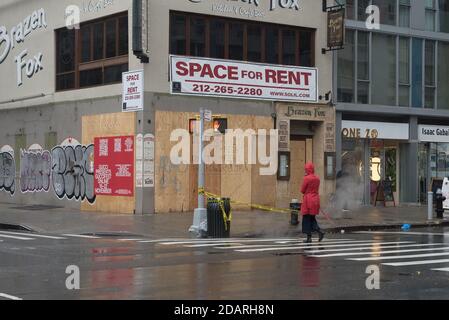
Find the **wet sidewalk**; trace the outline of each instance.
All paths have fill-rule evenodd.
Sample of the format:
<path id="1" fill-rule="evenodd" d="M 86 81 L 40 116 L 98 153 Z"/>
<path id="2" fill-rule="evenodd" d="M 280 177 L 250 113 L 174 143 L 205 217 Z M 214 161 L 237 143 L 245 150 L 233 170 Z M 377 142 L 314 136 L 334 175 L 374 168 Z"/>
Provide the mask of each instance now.
<path id="1" fill-rule="evenodd" d="M 154 239 L 169 238 L 184 238 L 193 236 L 187 232 L 193 221 L 193 213 L 172 213 L 142 216 L 99 213 L 89 213 L 66 209 L 35 206 L 31 207 L 0 203 L 0 229 L 5 228 L 5 224 L 26 226 L 38 232 L 89 234 L 129 235 L 143 235 Z M 426 207 L 412 206 L 404 206 L 395 208 L 371 207 L 362 208 L 352 211 L 332 211 L 325 215 L 321 214 L 318 218 L 321 227 L 329 232 L 339 232 L 343 229 L 347 231 L 362 230 L 371 230 L 389 228 L 399 228 L 404 224 L 409 224 L 413 227 L 428 226 Z M 274 237 L 297 236 L 301 230 L 300 226 L 290 226 L 290 214 L 280 213 L 270 213 L 258 211 L 234 211 L 231 229 L 231 237 Z M 433 220 L 429 225 L 449 225 L 449 215 L 444 220 Z"/>

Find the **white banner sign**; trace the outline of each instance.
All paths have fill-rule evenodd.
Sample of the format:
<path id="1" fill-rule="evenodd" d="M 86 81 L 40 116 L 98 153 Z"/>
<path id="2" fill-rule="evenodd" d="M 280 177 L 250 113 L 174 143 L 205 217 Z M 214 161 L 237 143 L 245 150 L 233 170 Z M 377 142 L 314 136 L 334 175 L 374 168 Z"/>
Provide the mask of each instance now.
<path id="1" fill-rule="evenodd" d="M 420 125 L 418 128 L 418 137 L 419 141 L 426 142 L 445 142 L 449 143 L 449 127 L 445 126 Z"/>
<path id="2" fill-rule="evenodd" d="M 129 112 L 142 111 L 144 108 L 144 74 L 143 70 L 136 71 L 126 72 L 122 74 L 122 83 L 123 87 L 122 100 L 122 112 Z"/>
<path id="3" fill-rule="evenodd" d="M 292 67 L 239 62 L 224 60 L 170 56 L 171 76 L 171 94 L 181 94 L 253 99 L 259 99 L 281 101 L 314 102 L 318 101 L 318 74 L 316 68 Z"/>
<path id="4" fill-rule="evenodd" d="M 376 122 L 354 121 L 342 121 L 342 135 L 344 138 L 363 139 L 381 139 L 404 140 L 409 140 L 409 123 L 396 123 Z"/>

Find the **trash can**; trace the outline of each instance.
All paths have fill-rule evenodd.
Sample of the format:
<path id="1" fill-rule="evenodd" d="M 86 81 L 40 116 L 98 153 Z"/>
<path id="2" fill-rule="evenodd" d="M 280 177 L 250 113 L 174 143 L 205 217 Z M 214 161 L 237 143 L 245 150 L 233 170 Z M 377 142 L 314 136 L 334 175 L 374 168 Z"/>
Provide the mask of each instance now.
<path id="1" fill-rule="evenodd" d="M 229 198 L 218 199 L 210 198 L 207 205 L 207 228 L 208 226 L 207 234 L 209 238 L 230 238 L 230 219 L 231 206 Z M 225 213 L 226 219 L 226 223 L 225 220 L 221 204 L 221 200 L 223 202 L 223 206 Z"/>
<path id="2" fill-rule="evenodd" d="M 299 224 L 299 213 L 301 206 L 301 205 L 297 199 L 293 199 L 290 204 L 291 214 L 291 218 L 290 223 L 291 225 L 296 226 Z"/>

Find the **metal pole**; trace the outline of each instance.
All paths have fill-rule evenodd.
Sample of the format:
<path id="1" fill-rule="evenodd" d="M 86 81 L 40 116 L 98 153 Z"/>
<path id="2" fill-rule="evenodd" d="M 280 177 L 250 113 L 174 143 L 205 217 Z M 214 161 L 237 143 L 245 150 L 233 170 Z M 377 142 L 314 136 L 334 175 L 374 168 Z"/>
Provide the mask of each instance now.
<path id="1" fill-rule="evenodd" d="M 204 125 L 204 108 L 200 108 L 200 132 L 199 149 L 198 154 L 199 152 L 199 159 L 198 180 L 198 190 L 202 190 L 204 188 L 205 184 L 205 166 L 203 160 L 203 147 Z M 198 208 L 200 209 L 204 209 L 205 207 L 204 194 L 199 193 L 198 196 Z"/>
<path id="2" fill-rule="evenodd" d="M 434 192 L 430 191 L 428 193 L 428 219 L 429 221 L 433 219 L 433 193 Z"/>
<path id="3" fill-rule="evenodd" d="M 190 227 L 189 231 L 195 233 L 197 237 L 207 237 L 207 210 L 205 207 L 205 198 L 204 194 L 198 193 L 198 207 L 194 211 L 193 225 Z M 203 161 L 203 147 L 204 125 L 204 121 L 205 109 L 201 107 L 200 112 L 200 121 L 199 144 L 199 148 L 198 153 L 199 157 L 198 180 L 198 191 L 202 190 L 205 185 L 205 165 Z"/>

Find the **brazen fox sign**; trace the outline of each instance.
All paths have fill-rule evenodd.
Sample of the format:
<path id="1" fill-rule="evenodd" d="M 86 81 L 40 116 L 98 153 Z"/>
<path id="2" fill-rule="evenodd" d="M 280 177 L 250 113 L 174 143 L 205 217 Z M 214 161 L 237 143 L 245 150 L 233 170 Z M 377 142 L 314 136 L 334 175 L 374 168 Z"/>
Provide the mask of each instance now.
<path id="1" fill-rule="evenodd" d="M 260 99 L 282 101 L 313 102 L 317 102 L 318 92 L 318 77 L 316 68 L 297 67 L 246 63 L 224 60 L 217 60 L 201 58 L 194 58 L 171 56 L 171 94 L 203 95 L 253 99 Z"/>

